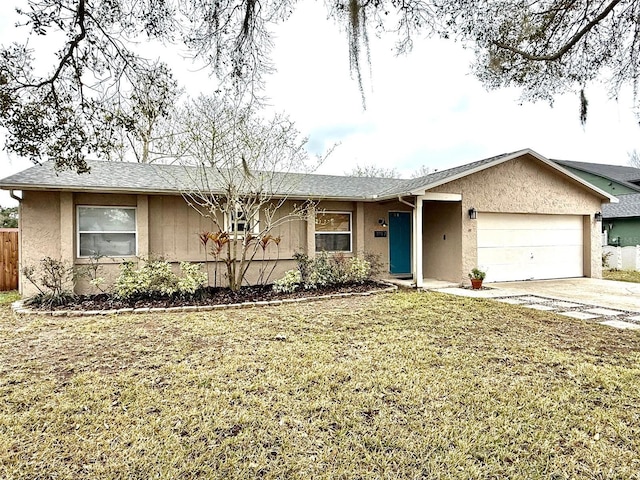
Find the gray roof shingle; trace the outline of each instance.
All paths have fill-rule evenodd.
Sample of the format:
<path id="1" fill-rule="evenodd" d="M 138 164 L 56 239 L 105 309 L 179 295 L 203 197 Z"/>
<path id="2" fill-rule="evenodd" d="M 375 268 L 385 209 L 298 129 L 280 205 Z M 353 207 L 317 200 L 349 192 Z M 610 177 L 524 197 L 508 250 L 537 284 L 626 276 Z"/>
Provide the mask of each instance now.
<path id="1" fill-rule="evenodd" d="M 205 176 L 200 168 L 157 164 L 148 165 L 135 163 L 95 161 L 86 161 L 91 169 L 89 174 L 78 174 L 73 171 L 56 172 L 51 161 L 38 165 L 0 180 L 0 187 L 18 189 L 86 190 L 101 191 L 153 193 L 172 193 L 190 191 L 197 185 L 200 189 L 214 192 L 219 191 L 225 182 L 221 180 L 222 175 L 233 175 L 233 172 L 217 172 L 210 168 Z M 275 193 L 292 196 L 328 198 L 370 198 L 372 194 L 407 181 L 399 179 L 300 174 L 300 173 L 277 173 L 267 180 Z M 260 174 L 255 172 L 257 183 Z"/>
<path id="2" fill-rule="evenodd" d="M 640 168 L 628 166 L 613 165 L 563 160 L 552 160 L 560 165 L 577 169 L 616 181 L 632 189 L 638 190 L 640 187 L 633 182 L 640 182 Z"/>
<path id="3" fill-rule="evenodd" d="M 514 154 L 515 152 L 499 155 L 445 170 L 433 172 L 425 176 L 413 179 L 407 180 L 401 185 L 395 185 L 382 192 L 379 196 L 394 195 L 400 195 L 422 189 L 426 190 L 436 185 L 439 185 L 462 174 L 492 163 L 496 161 Z"/>
<path id="4" fill-rule="evenodd" d="M 610 218 L 617 218 L 640 217 L 640 193 L 634 193 L 632 194 L 623 194 L 617 196 L 619 203 L 615 203 L 603 204 L 602 207 L 603 218 L 607 219 Z"/>
<path id="5" fill-rule="evenodd" d="M 53 162 L 46 162 L 0 180 L 0 188 L 20 190 L 60 190 L 118 192 L 125 193 L 161 193 L 174 194 L 180 192 L 196 191 L 218 193 L 225 186 L 224 176 L 241 175 L 241 171 L 208 169 L 205 176 L 201 168 L 173 165 L 94 161 L 86 161 L 90 169 L 90 174 L 78 174 L 73 171 L 55 171 Z M 471 173 L 526 154 L 530 154 L 555 167 L 553 163 L 528 149 L 516 152 L 506 153 L 413 179 L 398 179 L 291 173 L 278 173 L 260 178 L 260 172 L 254 172 L 254 179 L 249 181 L 259 184 L 270 183 L 268 190 L 276 195 L 285 195 L 293 198 L 358 199 L 366 200 L 389 199 L 402 195 L 416 194 Z M 606 198 L 607 194 L 585 184 L 589 188 L 593 188 Z M 246 185 L 244 180 L 233 183 Z"/>

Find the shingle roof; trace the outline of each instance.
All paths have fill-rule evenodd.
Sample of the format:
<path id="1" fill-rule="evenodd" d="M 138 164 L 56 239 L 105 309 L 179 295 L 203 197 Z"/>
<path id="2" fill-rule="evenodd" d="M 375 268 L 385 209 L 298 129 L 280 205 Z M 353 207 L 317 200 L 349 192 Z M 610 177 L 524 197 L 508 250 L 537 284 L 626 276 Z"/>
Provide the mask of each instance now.
<path id="1" fill-rule="evenodd" d="M 560 165 L 577 169 L 613 180 L 622 184 L 632 189 L 638 190 L 640 187 L 632 182 L 640 182 L 640 168 L 627 166 L 613 165 L 574 161 L 560 160 L 552 160 Z"/>
<path id="2" fill-rule="evenodd" d="M 216 192 L 224 185 L 220 175 L 211 169 L 205 177 L 199 168 L 178 165 L 144 164 L 121 162 L 86 161 L 90 169 L 90 174 L 78 174 L 73 171 L 55 171 L 53 162 L 46 162 L 0 180 L 0 188 L 24 189 L 81 190 L 152 193 L 173 193 L 192 190 L 196 184 L 203 189 Z M 270 180 L 274 192 L 291 196 L 330 198 L 369 198 L 375 193 L 406 182 L 400 179 L 301 174 L 297 173 L 276 173 Z"/>
<path id="3" fill-rule="evenodd" d="M 393 186 L 382 192 L 381 196 L 405 194 L 411 192 L 421 189 L 426 190 L 434 186 L 444 183 L 449 179 L 456 178 L 463 174 L 492 163 L 503 158 L 513 155 L 518 152 L 512 152 L 499 155 L 445 170 L 433 172 L 425 176 L 413 179 L 407 180 L 402 184 Z"/>
<path id="4" fill-rule="evenodd" d="M 640 193 L 634 193 L 632 194 L 626 194 L 618 195 L 619 203 L 602 204 L 603 219 L 614 218 L 640 217 Z"/>
<path id="5" fill-rule="evenodd" d="M 78 174 L 73 171 L 56 172 L 53 162 L 47 162 L 0 180 L 0 188 L 20 190 L 52 190 L 103 191 L 127 193 L 172 193 L 194 191 L 194 184 L 202 191 L 217 193 L 224 186 L 223 175 L 234 175 L 233 171 L 221 172 L 211 169 L 203 176 L 201 168 L 158 164 L 151 165 L 125 162 L 94 161 L 86 161 L 91 170 L 89 174 Z M 612 199 L 608 194 L 567 172 L 557 165 L 529 149 L 499 155 L 427 175 L 416 179 L 397 179 L 290 173 L 278 173 L 269 178 L 270 191 L 277 195 L 285 195 L 294 198 L 355 199 L 369 200 L 389 199 L 402 195 L 419 195 L 434 187 L 523 155 L 528 154 L 573 178 L 602 197 Z M 260 172 L 254 172 L 256 178 L 260 177 Z"/>

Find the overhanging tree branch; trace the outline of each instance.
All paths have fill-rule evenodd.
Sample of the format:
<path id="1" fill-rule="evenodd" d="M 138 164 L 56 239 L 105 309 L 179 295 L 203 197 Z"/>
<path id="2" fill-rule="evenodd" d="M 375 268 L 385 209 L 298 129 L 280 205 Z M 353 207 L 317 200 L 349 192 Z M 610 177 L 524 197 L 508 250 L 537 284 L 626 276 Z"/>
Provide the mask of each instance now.
<path id="1" fill-rule="evenodd" d="M 568 52 L 577 44 L 581 41 L 581 39 L 610 14 L 613 10 L 622 0 L 612 0 L 602 12 L 589 22 L 566 42 L 558 51 L 553 54 L 545 55 L 540 55 L 532 54 L 506 43 L 499 41 L 493 41 L 493 44 L 498 47 L 511 52 L 531 61 L 537 61 L 550 62 L 558 60 L 564 56 Z"/>

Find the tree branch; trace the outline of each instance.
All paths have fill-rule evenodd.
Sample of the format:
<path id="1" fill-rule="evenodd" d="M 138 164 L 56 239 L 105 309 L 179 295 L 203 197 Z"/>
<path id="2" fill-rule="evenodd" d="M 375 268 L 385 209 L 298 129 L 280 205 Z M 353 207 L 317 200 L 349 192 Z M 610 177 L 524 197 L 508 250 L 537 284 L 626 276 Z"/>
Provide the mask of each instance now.
<path id="1" fill-rule="evenodd" d="M 32 87 L 39 88 L 48 85 L 52 85 L 60 76 L 67 63 L 72 59 L 74 52 L 85 38 L 86 37 L 85 16 L 85 0 L 79 0 L 76 15 L 76 22 L 79 26 L 80 32 L 68 43 L 69 47 L 66 53 L 61 59 L 55 72 L 51 77 L 39 83 L 40 84 L 31 85 Z"/>
<path id="2" fill-rule="evenodd" d="M 567 53 L 574 46 L 593 28 L 611 13 L 611 12 L 621 0 L 612 0 L 602 12 L 580 30 L 559 50 L 555 53 L 550 55 L 537 55 L 531 54 L 503 42 L 497 41 L 491 42 L 496 46 L 521 56 L 527 60 L 534 61 L 554 61 L 559 59 Z"/>

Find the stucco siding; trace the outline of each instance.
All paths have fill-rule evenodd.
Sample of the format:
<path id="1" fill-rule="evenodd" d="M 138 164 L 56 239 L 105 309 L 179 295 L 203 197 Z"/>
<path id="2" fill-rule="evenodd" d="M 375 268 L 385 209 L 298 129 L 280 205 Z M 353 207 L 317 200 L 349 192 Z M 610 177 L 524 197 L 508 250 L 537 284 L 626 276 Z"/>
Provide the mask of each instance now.
<path id="1" fill-rule="evenodd" d="M 462 267 L 461 262 L 462 213 L 460 202 L 447 202 L 425 201 L 423 205 L 423 277 L 458 282 Z"/>
<path id="2" fill-rule="evenodd" d="M 61 260 L 60 205 L 60 194 L 56 192 L 23 191 L 23 200 L 21 204 L 20 219 L 20 236 L 21 240 L 20 251 L 21 263 L 20 270 L 27 266 L 37 267 L 42 259 L 48 256 L 54 259 Z M 21 293 L 25 296 L 30 296 L 36 294 L 37 290 L 21 273 L 20 279 Z M 70 267 L 73 259 L 67 259 Z"/>
<path id="3" fill-rule="evenodd" d="M 467 281 L 467 273 L 477 265 L 477 222 L 469 219 L 466 213 L 470 208 L 476 208 L 479 217 L 483 212 L 580 215 L 589 216 L 589 221 L 585 223 L 585 244 L 589 243 L 589 254 L 585 256 L 585 274 L 597 278 L 601 278 L 601 246 L 599 241 L 600 227 L 593 219 L 594 212 L 601 210 L 601 199 L 573 180 L 560 174 L 548 166 L 527 155 L 521 158 L 506 162 L 434 188 L 429 192 L 452 193 L 462 193 L 462 270 L 459 275 L 462 282 Z"/>

